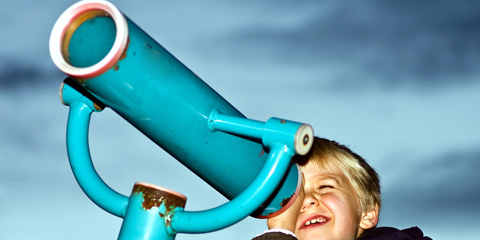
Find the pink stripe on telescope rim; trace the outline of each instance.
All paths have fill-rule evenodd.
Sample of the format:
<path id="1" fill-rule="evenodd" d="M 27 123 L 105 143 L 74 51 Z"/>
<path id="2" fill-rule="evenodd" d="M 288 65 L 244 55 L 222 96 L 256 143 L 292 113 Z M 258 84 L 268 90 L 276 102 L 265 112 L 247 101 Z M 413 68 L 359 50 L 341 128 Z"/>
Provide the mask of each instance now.
<path id="1" fill-rule="evenodd" d="M 275 217 L 281 214 L 291 207 L 297 198 L 301 190 L 303 183 L 303 176 L 300 169 L 297 164 L 298 176 L 298 182 L 297 187 L 295 191 L 292 195 L 288 201 L 285 205 L 283 205 L 281 209 L 277 211 L 264 216 L 256 216 L 256 218 L 261 219 L 267 219 Z"/>
<path id="2" fill-rule="evenodd" d="M 54 25 L 50 38 L 50 46 L 49 44 L 51 58 L 57 67 L 66 74 L 75 77 L 85 79 L 93 78 L 104 73 L 113 67 L 120 59 L 123 55 L 128 42 L 128 27 L 126 19 L 123 15 L 114 5 L 109 2 L 101 0 L 85 0 L 77 3 L 68 8 L 60 17 Z M 108 54 L 99 62 L 91 66 L 82 68 L 74 67 L 66 61 L 62 52 L 63 45 L 69 43 L 64 43 L 64 38 L 68 29 L 75 20 L 84 14 L 91 11 L 102 11 L 108 14 L 114 21 L 116 28 L 116 35 L 114 43 Z"/>

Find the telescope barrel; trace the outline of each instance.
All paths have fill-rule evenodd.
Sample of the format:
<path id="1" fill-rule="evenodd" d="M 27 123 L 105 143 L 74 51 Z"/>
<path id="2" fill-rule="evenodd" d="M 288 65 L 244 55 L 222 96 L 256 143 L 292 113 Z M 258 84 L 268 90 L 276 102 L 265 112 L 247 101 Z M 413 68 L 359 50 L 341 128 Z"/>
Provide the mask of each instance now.
<path id="1" fill-rule="evenodd" d="M 66 10 L 54 25 L 50 40 L 50 52 L 53 60 L 57 67 L 71 77 L 83 88 L 122 117 L 227 198 L 232 199 L 239 195 L 259 173 L 269 155 L 268 149 L 264 148 L 260 141 L 210 129 L 208 122 L 210 115 L 215 111 L 235 118 L 246 119 L 244 115 L 235 108 L 190 70 L 109 2 L 103 1 L 81 1 Z M 292 165 L 274 195 L 255 213 L 255 217 L 264 218 L 275 216 L 280 213 L 294 201 L 300 187 L 301 179 L 296 166 Z"/>

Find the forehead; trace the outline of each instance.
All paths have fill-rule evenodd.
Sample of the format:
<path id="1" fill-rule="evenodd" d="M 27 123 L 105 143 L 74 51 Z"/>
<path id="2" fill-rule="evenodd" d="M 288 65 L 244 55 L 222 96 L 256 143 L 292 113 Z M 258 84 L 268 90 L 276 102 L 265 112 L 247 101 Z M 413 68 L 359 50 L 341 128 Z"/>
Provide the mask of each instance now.
<path id="1" fill-rule="evenodd" d="M 313 163 L 309 163 L 304 166 L 301 167 L 301 170 L 303 174 L 304 174 L 306 179 L 325 180 L 331 180 L 335 181 L 339 183 L 346 182 L 350 182 L 348 177 L 340 167 L 331 164 L 325 165 L 321 165 Z"/>

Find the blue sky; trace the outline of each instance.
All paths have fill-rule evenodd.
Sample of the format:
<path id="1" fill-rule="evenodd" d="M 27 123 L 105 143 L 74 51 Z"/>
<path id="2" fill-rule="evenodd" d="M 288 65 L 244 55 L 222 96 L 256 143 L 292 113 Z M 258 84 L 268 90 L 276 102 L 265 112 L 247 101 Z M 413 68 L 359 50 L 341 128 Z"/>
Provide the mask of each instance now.
<path id="1" fill-rule="evenodd" d="M 123 1 L 111 1 L 129 17 L 249 118 L 264 121 L 273 116 L 308 123 L 314 127 L 316 135 L 336 140 L 347 145 L 368 160 L 381 176 L 384 202 L 380 224 L 402 228 L 419 225 L 433 239 L 479 239 L 478 221 L 480 194 L 480 107 L 480 52 L 479 3 L 472 1 L 368 1 L 361 2 L 317 1 L 241 1 L 230 3 L 223 1 Z M 76 1 L 47 0 L 43 1 L 1 1 L 0 24 L 2 31 L 0 56 L 0 239 L 116 239 L 122 221 L 96 207 L 81 191 L 74 179 L 67 161 L 64 136 L 68 109 L 58 100 L 58 88 L 64 77 L 51 62 L 48 50 L 48 38 L 54 23 L 63 11 Z M 90 136 L 91 150 L 96 168 L 105 181 L 118 191 L 127 195 L 136 181 L 148 182 L 181 192 L 188 197 L 187 210 L 200 210 L 217 206 L 227 201 L 109 109 L 93 115 Z M 204 235 L 178 235 L 176 239 L 248 239 L 267 228 L 264 221 L 248 218 L 232 227 Z"/>

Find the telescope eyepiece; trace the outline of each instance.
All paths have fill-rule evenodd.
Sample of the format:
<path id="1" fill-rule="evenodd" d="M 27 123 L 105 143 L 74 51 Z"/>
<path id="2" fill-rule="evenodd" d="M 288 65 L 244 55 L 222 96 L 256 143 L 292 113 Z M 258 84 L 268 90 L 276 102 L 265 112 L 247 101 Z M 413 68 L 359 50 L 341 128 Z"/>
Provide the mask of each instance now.
<path id="1" fill-rule="evenodd" d="M 295 133 L 295 138 L 294 145 L 296 153 L 300 155 L 304 155 L 308 153 L 313 143 L 313 129 L 310 125 L 306 124 L 302 124 L 298 129 L 296 135 Z"/>

